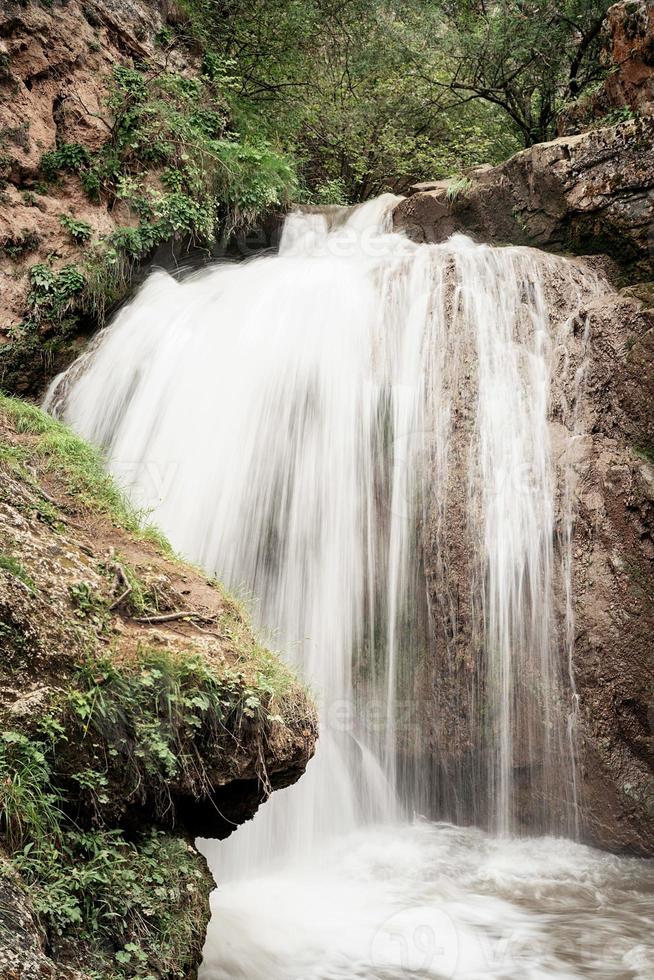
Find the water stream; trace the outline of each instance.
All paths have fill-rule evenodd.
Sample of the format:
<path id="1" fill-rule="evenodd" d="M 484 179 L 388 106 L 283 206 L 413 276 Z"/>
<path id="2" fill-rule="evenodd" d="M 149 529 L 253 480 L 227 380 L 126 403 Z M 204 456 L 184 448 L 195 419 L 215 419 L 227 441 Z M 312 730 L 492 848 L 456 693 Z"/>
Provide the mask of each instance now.
<path id="1" fill-rule="evenodd" d="M 342 215 L 296 214 L 286 220 L 279 255 L 212 266 L 180 282 L 158 271 L 48 396 L 49 407 L 107 452 L 110 468 L 136 502 L 150 509 L 177 549 L 251 599 L 254 618 L 266 640 L 295 665 L 316 694 L 322 723 L 318 753 L 298 785 L 274 794 L 255 818 L 222 844 L 202 844 L 219 883 L 205 954 L 203 980 L 395 980 L 402 977 L 644 977 L 654 975 L 644 907 L 654 888 L 652 865 L 601 854 L 552 834 L 574 837 L 578 819 L 571 579 L 575 441 L 581 433 L 584 368 L 589 340 L 579 309 L 598 283 L 574 264 L 526 249 L 482 247 L 459 235 L 441 246 L 417 246 L 390 230 L 391 196 L 386 196 Z M 529 808 L 531 827 L 547 837 L 519 839 L 521 815 Z M 426 812 L 485 830 L 422 821 Z"/>

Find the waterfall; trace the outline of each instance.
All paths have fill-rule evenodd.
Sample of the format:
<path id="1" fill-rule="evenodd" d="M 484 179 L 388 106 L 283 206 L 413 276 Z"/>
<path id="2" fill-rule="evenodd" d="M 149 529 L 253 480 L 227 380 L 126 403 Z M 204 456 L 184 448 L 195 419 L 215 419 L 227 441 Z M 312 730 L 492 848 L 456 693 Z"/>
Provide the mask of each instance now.
<path id="1" fill-rule="evenodd" d="M 343 214 L 297 213 L 287 218 L 278 255 L 213 265 L 180 281 L 156 271 L 83 357 L 51 387 L 46 404 L 86 438 L 106 450 L 109 468 L 130 495 L 167 533 L 175 548 L 249 598 L 259 632 L 310 684 L 319 705 L 321 728 L 318 752 L 299 784 L 274 794 L 254 819 L 221 845 L 205 845 L 220 882 L 256 879 L 373 825 L 392 828 L 421 813 L 489 828 L 502 836 L 517 832 L 527 810 L 531 829 L 573 835 L 576 821 L 574 630 L 571 592 L 574 462 L 588 333 L 581 309 L 598 286 L 593 277 L 572 262 L 519 247 L 491 248 L 458 235 L 441 245 L 417 245 L 392 232 L 391 211 L 397 199 L 387 195 Z M 268 960 L 242 977 L 287 977 Z M 218 965 L 207 976 L 242 976 Z"/>

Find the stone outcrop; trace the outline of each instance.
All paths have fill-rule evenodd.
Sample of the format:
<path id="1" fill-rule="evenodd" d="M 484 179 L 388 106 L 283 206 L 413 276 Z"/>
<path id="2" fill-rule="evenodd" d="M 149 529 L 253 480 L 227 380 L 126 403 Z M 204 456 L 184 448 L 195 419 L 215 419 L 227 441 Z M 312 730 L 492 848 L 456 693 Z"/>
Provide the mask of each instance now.
<path id="1" fill-rule="evenodd" d="M 585 433 L 579 445 L 577 502 L 578 510 L 574 532 L 573 593 L 576 625 L 574 667 L 581 706 L 583 826 L 587 839 L 604 847 L 652 856 L 654 846 L 654 309 L 629 296 L 607 293 L 589 306 L 590 347 L 583 407 Z M 641 291 L 647 302 L 652 302 L 646 291 Z"/>
<path id="2" fill-rule="evenodd" d="M 604 31 L 607 42 L 606 62 L 610 70 L 604 83 L 602 95 L 606 104 L 613 108 L 627 107 L 635 112 L 654 113 L 654 3 L 650 0 L 624 0 L 611 7 L 608 13 Z"/>
<path id="3" fill-rule="evenodd" d="M 240 607 L 214 582 L 176 558 L 154 531 L 144 530 L 103 472 L 93 451 L 33 407 L 0 397 L 0 731 L 0 768 L 4 785 L 29 778 L 20 747 L 47 769 L 48 785 L 38 791 L 57 795 L 59 831 L 120 831 L 127 843 L 155 830 L 175 853 L 181 852 L 190 877 L 170 899 L 170 913 L 188 923 L 186 948 L 179 952 L 174 975 L 185 976 L 198 964 L 208 917 L 212 879 L 191 842 L 196 835 L 224 838 L 252 815 L 273 790 L 297 781 L 314 751 L 317 734 L 315 709 L 304 689 L 274 657 L 258 645 Z M 0 976 L 85 978 L 103 954 L 87 950 L 87 936 L 49 934 L 33 903 L 41 884 L 38 865 L 21 882 L 13 861 L 27 839 L 35 849 L 47 843 L 16 804 L 0 792 L 0 880 Z"/>
<path id="4" fill-rule="evenodd" d="M 565 137 L 524 150 L 495 168 L 480 168 L 469 173 L 467 182 L 458 186 L 444 182 L 416 185 L 415 192 L 399 205 L 394 212 L 394 227 L 418 242 L 441 242 L 455 232 L 466 233 L 476 240 L 496 244 L 529 245 L 562 253 L 608 255 L 614 260 L 624 281 L 654 279 L 654 117 L 647 117 L 603 129 Z"/>

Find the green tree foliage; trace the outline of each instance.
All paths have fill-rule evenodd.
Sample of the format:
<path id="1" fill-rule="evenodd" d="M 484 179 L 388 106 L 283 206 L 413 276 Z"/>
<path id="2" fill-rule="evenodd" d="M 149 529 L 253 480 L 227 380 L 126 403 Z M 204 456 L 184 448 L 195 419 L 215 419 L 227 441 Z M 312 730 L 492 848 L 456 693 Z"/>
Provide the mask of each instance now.
<path id="1" fill-rule="evenodd" d="M 356 202 L 388 190 L 401 191 L 418 178 L 446 176 L 478 163 L 502 159 L 517 147 L 514 132 L 508 132 L 500 110 L 490 104 L 474 101 L 445 110 L 442 86 L 449 78 L 434 25 L 441 31 L 444 22 L 433 6 L 413 0 L 292 0 L 185 0 L 192 17 L 189 28 L 213 56 L 233 66 L 233 96 L 237 123 L 279 142 L 296 161 L 303 197 L 318 203 Z"/>
<path id="2" fill-rule="evenodd" d="M 413 180 L 451 176 L 482 162 L 498 162 L 522 146 L 553 137 L 560 110 L 600 79 L 601 29 L 611 0 L 430 0 L 184 0 L 191 16 L 187 28 L 216 60 L 231 65 L 233 106 L 239 124 L 279 142 L 296 162 L 305 197 L 318 203 L 362 200 L 386 190 L 403 191 Z"/>
<path id="3" fill-rule="evenodd" d="M 481 100 L 500 109 L 508 118 L 512 127 L 525 146 L 551 138 L 555 133 L 557 117 L 566 103 L 574 100 L 603 76 L 600 60 L 601 30 L 612 0 L 457 0 L 443 0 L 432 8 L 441 26 L 441 37 L 447 68 L 446 78 L 434 78 L 436 87 L 449 90 L 454 97 L 451 105 L 464 107 L 472 101 Z"/>

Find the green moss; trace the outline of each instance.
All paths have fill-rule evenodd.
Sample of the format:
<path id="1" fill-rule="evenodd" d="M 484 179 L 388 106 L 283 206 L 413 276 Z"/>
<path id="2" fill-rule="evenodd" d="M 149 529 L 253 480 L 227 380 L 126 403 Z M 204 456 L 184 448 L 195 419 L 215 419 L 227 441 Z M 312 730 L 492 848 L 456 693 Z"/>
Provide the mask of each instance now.
<path id="1" fill-rule="evenodd" d="M 634 452 L 640 457 L 649 463 L 654 466 L 654 445 L 650 444 L 641 444 L 634 447 Z"/>

